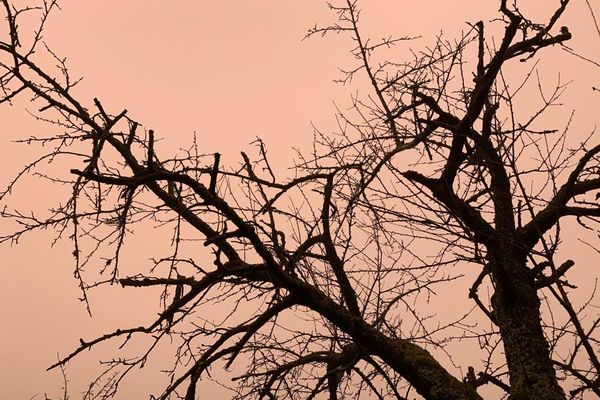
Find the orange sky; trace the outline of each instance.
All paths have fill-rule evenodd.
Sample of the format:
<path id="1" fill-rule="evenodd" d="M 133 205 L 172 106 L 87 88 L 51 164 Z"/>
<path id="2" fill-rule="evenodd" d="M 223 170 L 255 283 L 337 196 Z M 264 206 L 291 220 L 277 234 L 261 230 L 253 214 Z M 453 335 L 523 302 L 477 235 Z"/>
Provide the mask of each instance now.
<path id="1" fill-rule="evenodd" d="M 127 107 L 131 116 L 164 138 L 157 152 L 165 156 L 188 144 L 196 131 L 206 153 L 223 152 L 223 164 L 236 165 L 241 151 L 258 135 L 262 137 L 282 176 L 291 164 L 291 147 L 308 148 L 312 140 L 311 122 L 327 131 L 335 126 L 333 100 L 343 108 L 358 86 L 344 87 L 331 82 L 339 76 L 337 69 L 351 64 L 349 39 L 339 36 L 301 41 L 308 28 L 334 19 L 322 1 L 221 1 L 61 0 L 62 11 L 53 14 L 45 38 L 56 53 L 67 58 L 72 75 L 85 77 L 77 92 L 83 102 L 89 104 L 97 96 L 113 114 Z M 92 297 L 94 319 L 90 319 L 79 301 L 76 281 L 72 279 L 72 259 L 69 248 L 62 243 L 51 250 L 48 232 L 24 236 L 19 246 L 0 245 L 0 315 L 4 316 L 0 337 L 0 398 L 13 399 L 43 398 L 44 391 L 52 397 L 60 393 L 60 373 L 43 371 L 61 355 L 74 349 L 80 337 L 91 338 L 123 322 L 127 325 L 146 321 L 142 311 L 148 303 L 147 296 L 110 288 Z M 363 0 L 365 33 L 377 38 L 389 35 L 424 36 L 410 45 L 416 49 L 427 44 L 443 29 L 449 38 L 468 28 L 465 23 L 494 18 L 497 1 L 456 0 L 452 1 L 427 0 L 423 1 Z M 574 132 L 584 138 L 596 123 L 599 94 L 590 92 L 599 68 L 580 61 L 557 48 L 544 51 L 547 58 L 540 68 L 552 80 L 560 69 L 562 82 L 577 78 L 565 97 L 564 118 L 572 107 L 577 109 Z M 24 113 L 25 97 L 13 107 L 0 106 L 0 185 L 4 186 L 25 162 L 33 157 L 32 150 L 9 141 L 44 132 L 45 128 Z M 564 20 L 575 37 L 571 45 L 585 55 L 599 60 L 598 42 L 583 0 L 574 0 Z M 25 184 L 16 189 L 14 199 L 24 211 L 32 207 L 42 208 L 50 198 L 65 198 L 66 188 L 43 188 Z M 100 352 L 85 354 L 68 369 L 74 399 L 92 375 Z M 139 398 L 156 383 L 147 377 L 124 386 L 120 399 Z M 533 12 L 543 13 L 551 0 L 527 0 Z M 394 50 L 399 61 L 407 49 L 403 44 Z M 156 298 L 151 298 L 151 310 L 156 308 Z M 146 260 L 141 249 L 137 262 Z"/>

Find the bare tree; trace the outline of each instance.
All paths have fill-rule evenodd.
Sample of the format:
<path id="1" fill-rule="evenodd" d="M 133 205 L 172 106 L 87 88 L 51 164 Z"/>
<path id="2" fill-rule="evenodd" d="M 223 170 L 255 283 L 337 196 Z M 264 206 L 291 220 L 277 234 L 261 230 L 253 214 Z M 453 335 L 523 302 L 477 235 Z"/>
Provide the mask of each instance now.
<path id="1" fill-rule="evenodd" d="M 0 241 L 13 242 L 33 230 L 51 228 L 72 242 L 75 270 L 85 301 L 90 287 L 118 283 L 127 289 L 161 288 L 162 311 L 149 325 L 123 328 L 85 340 L 50 368 L 62 368 L 78 355 L 102 342 L 120 340 L 125 346 L 144 336 L 152 343 L 135 358 L 117 357 L 106 363 L 106 371 L 92 383 L 84 399 L 112 398 L 129 372 L 143 365 L 161 342 L 172 340 L 176 347 L 164 391 L 151 398 L 199 399 L 199 380 L 215 367 L 235 370 L 232 391 L 235 398 L 364 398 L 480 399 L 483 385 L 493 385 L 510 400 L 583 398 L 590 393 L 600 396 L 599 315 L 593 293 L 583 305 L 570 300 L 576 288 L 565 279 L 575 262 L 560 253 L 563 220 L 576 220 L 569 229 L 588 233 L 597 240 L 599 218 L 600 148 L 594 135 L 574 141 L 567 128 L 544 127 L 544 117 L 566 88 L 559 82 L 550 94 L 543 94 L 544 81 L 535 81 L 534 61 L 552 46 L 561 46 L 572 37 L 567 27 L 558 26 L 570 0 L 554 1 L 555 9 L 548 21 L 532 22 L 516 5 L 500 0 L 498 18 L 490 23 L 476 22 L 458 40 L 443 39 L 401 61 L 375 61 L 380 51 L 411 38 L 390 38 L 376 43 L 360 36 L 357 1 L 328 5 L 338 18 L 331 26 L 312 28 L 308 36 L 341 32 L 352 40 L 356 64 L 343 74 L 343 83 L 360 74 L 369 80 L 373 92 L 365 98 L 353 98 L 353 109 L 339 115 L 339 131 L 331 135 L 316 131 L 314 153 L 299 155 L 294 176 L 278 180 L 260 140 L 253 155 L 243 154 L 239 167 L 222 166 L 219 154 L 204 154 L 195 139 L 183 158 L 159 158 L 155 132 L 145 129 L 124 110 L 113 114 L 97 99 L 88 106 L 72 95 L 75 84 L 64 62 L 40 41 L 44 24 L 57 1 L 47 0 L 39 7 L 17 8 L 8 0 L 2 0 L 7 35 L 0 41 L 2 103 L 28 94 L 39 107 L 39 117 L 61 128 L 62 135 L 24 139 L 50 147 L 48 154 L 28 165 L 0 196 L 5 204 L 20 178 L 49 159 L 65 158 L 71 167 L 69 176 L 41 176 L 71 187 L 67 200 L 40 217 L 4 205 L 1 216 L 21 226 Z M 119 260 L 134 227 L 151 225 L 172 231 L 171 251 L 133 276 L 121 277 Z M 432 314 L 427 306 L 445 286 L 467 283 L 471 306 L 452 320 Z M 448 345 L 458 342 L 484 362 L 482 368 L 469 367 L 458 377 Z M 518 110 L 527 100 L 519 93 L 525 85 L 539 85 L 543 105 L 529 116 Z M 33 60 L 37 50 L 56 58 L 60 74 L 52 75 Z M 39 12 L 42 21 L 32 35 L 22 33 L 21 16 Z M 510 79 L 505 67 L 520 61 L 532 66 L 528 74 Z M 229 309 L 221 316 L 207 317 L 215 307 Z M 199 240 L 207 251 L 198 251 Z"/>

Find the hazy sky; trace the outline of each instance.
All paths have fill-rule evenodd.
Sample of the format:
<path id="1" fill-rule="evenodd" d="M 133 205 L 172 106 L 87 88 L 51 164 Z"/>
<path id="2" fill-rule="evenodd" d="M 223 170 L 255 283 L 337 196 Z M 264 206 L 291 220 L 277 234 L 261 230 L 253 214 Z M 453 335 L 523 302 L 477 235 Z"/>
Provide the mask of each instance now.
<path id="1" fill-rule="evenodd" d="M 62 11 L 54 12 L 44 38 L 57 54 L 67 58 L 72 75 L 85 77 L 76 94 L 87 105 L 97 96 L 113 114 L 127 107 L 131 116 L 164 138 L 157 151 L 166 156 L 189 144 L 195 131 L 206 153 L 221 151 L 228 166 L 239 162 L 239 154 L 257 135 L 264 139 L 282 175 L 290 164 L 292 147 L 308 148 L 312 139 L 311 122 L 327 131 L 335 126 L 334 101 L 343 108 L 348 105 L 349 95 L 361 86 L 345 87 L 332 83 L 339 75 L 337 68 L 353 64 L 348 54 L 351 44 L 347 37 L 337 36 L 301 41 L 309 27 L 335 19 L 322 1 L 261 0 L 255 1 L 61 0 Z M 43 371 L 56 359 L 56 354 L 65 355 L 77 346 L 79 337 L 91 338 L 117 326 L 145 322 L 144 307 L 148 305 L 148 297 L 116 289 L 106 289 L 92 296 L 94 319 L 88 318 L 72 274 L 73 265 L 69 247 L 61 243 L 50 249 L 51 234 L 41 233 L 25 236 L 19 246 L 0 246 L 0 315 L 4 316 L 0 336 L 0 397 L 4 399 L 28 399 L 37 394 L 58 395 L 61 383 L 60 373 Z M 498 2 L 469 0 L 439 1 L 380 0 L 363 2 L 365 32 L 376 38 L 390 35 L 424 36 L 410 45 L 416 49 L 431 42 L 442 29 L 449 38 L 469 28 L 465 23 L 494 18 Z M 4 185 L 35 152 L 22 145 L 10 144 L 11 140 L 44 133 L 44 126 L 24 113 L 25 98 L 13 107 L 0 106 L 0 185 Z M 577 109 L 575 125 L 583 139 L 597 122 L 598 96 L 591 92 L 589 79 L 575 81 L 564 102 Z M 583 0 L 574 0 L 565 21 L 574 35 L 573 46 L 587 56 L 600 59 L 593 27 Z M 563 82 L 584 76 L 599 77 L 598 68 L 578 60 L 557 48 L 543 51 L 548 58 L 542 65 L 547 79 L 555 79 L 561 69 Z M 14 191 L 22 209 L 42 205 L 51 198 L 66 198 L 69 189 L 23 185 Z M 82 355 L 68 370 L 74 397 L 91 376 L 102 351 Z M 125 386 L 121 399 L 138 398 L 155 383 L 149 379 Z M 559 1 L 527 0 L 527 5 L 534 13 L 543 13 L 548 5 Z M 394 57 L 400 61 L 409 47 L 400 45 Z M 592 37 L 596 42 L 584 42 L 581 37 Z M 594 0 L 595 11 L 600 15 L 599 2 Z M 156 298 L 151 298 L 151 309 L 156 309 Z"/>

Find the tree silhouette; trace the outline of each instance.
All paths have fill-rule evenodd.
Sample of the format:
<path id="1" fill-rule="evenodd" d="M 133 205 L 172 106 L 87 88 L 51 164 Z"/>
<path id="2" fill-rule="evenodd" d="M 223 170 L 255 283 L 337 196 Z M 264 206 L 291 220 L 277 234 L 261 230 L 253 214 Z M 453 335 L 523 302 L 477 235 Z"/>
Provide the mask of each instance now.
<path id="1" fill-rule="evenodd" d="M 332 25 L 310 29 L 308 36 L 341 33 L 353 40 L 356 65 L 345 72 L 341 80 L 347 84 L 359 73 L 371 83 L 372 95 L 353 99 L 353 109 L 339 115 L 339 131 L 333 134 L 315 133 L 314 152 L 298 156 L 293 176 L 277 180 L 262 142 L 257 141 L 255 155 L 242 154 L 240 167 L 222 166 L 219 154 L 204 154 L 195 139 L 183 157 L 159 158 L 155 132 L 145 129 L 124 111 L 112 114 L 96 99 L 88 106 L 73 96 L 74 85 L 64 61 L 43 45 L 41 32 L 57 1 L 47 0 L 39 7 L 17 8 L 8 0 L 2 0 L 6 33 L 0 44 L 2 103 L 30 94 L 42 118 L 65 132 L 51 137 L 30 137 L 23 142 L 43 144 L 52 150 L 24 168 L 0 196 L 5 205 L 20 178 L 50 159 L 68 159 L 69 177 L 42 175 L 58 184 L 69 183 L 68 200 L 51 208 L 44 218 L 3 206 L 2 217 L 19 223 L 21 227 L 0 240 L 11 243 L 30 231 L 51 228 L 72 242 L 76 274 L 86 303 L 89 288 L 117 283 L 126 288 L 159 288 L 163 309 L 149 325 L 121 328 L 92 339 L 81 339 L 78 347 L 50 368 L 64 367 L 71 359 L 102 342 L 120 340 L 124 347 L 142 335 L 152 342 L 137 357 L 114 357 L 83 398 L 110 398 L 118 392 L 120 382 L 135 368 L 143 366 L 160 343 L 173 341 L 175 348 L 167 386 L 154 399 L 200 399 L 201 378 L 222 367 L 236 373 L 231 387 L 234 398 L 380 398 L 481 399 L 481 388 L 491 384 L 510 400 L 583 398 L 590 393 L 600 396 L 599 319 L 594 297 L 579 307 L 569 299 L 576 288 L 565 279 L 575 262 L 558 254 L 566 221 L 574 220 L 568 235 L 599 232 L 600 147 L 594 135 L 574 141 L 567 129 L 538 128 L 566 87 L 558 83 L 536 112 L 524 117 L 518 108 L 529 100 L 518 93 L 534 79 L 531 72 L 512 80 L 504 72 L 508 64 L 531 63 L 551 46 L 561 46 L 572 37 L 568 28 L 558 24 L 570 1 L 559 0 L 549 20 L 541 23 L 528 19 L 515 4 L 500 0 L 498 18 L 490 23 L 476 22 L 457 40 L 442 39 L 400 62 L 373 60 L 378 52 L 411 38 L 389 38 L 375 43 L 361 36 L 356 0 L 329 5 L 338 18 Z M 172 233 L 171 252 L 129 277 L 119 274 L 120 258 L 134 227 L 150 223 Z M 468 283 L 469 302 L 460 316 L 451 321 L 429 313 L 428 303 L 455 284 Z M 444 348 L 454 342 L 468 343 L 468 351 L 484 361 L 481 367 L 468 366 L 461 377 L 450 367 L 456 356 Z M 32 61 L 37 51 L 55 57 L 61 74 L 55 76 Z M 42 21 L 33 34 L 22 35 L 21 16 L 39 12 Z M 82 271 L 98 266 L 98 275 L 91 277 Z M 207 251 L 197 249 L 199 240 Z"/>

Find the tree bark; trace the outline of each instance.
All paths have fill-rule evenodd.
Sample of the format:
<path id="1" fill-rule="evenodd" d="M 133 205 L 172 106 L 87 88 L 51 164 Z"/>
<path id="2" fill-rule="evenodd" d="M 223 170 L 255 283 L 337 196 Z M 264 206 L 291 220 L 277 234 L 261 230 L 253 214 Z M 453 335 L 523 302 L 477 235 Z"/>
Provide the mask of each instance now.
<path id="1" fill-rule="evenodd" d="M 492 314 L 499 329 L 503 340 L 505 354 L 510 374 L 511 400 L 565 400 L 565 395 L 557 380 L 555 371 L 552 364 L 548 343 L 544 335 L 541 323 L 540 303 L 534 283 L 533 275 L 527 267 L 524 259 L 517 259 L 513 256 L 500 255 L 497 251 L 491 253 L 491 261 L 490 266 L 495 285 L 495 292 L 491 300 L 493 310 Z"/>

